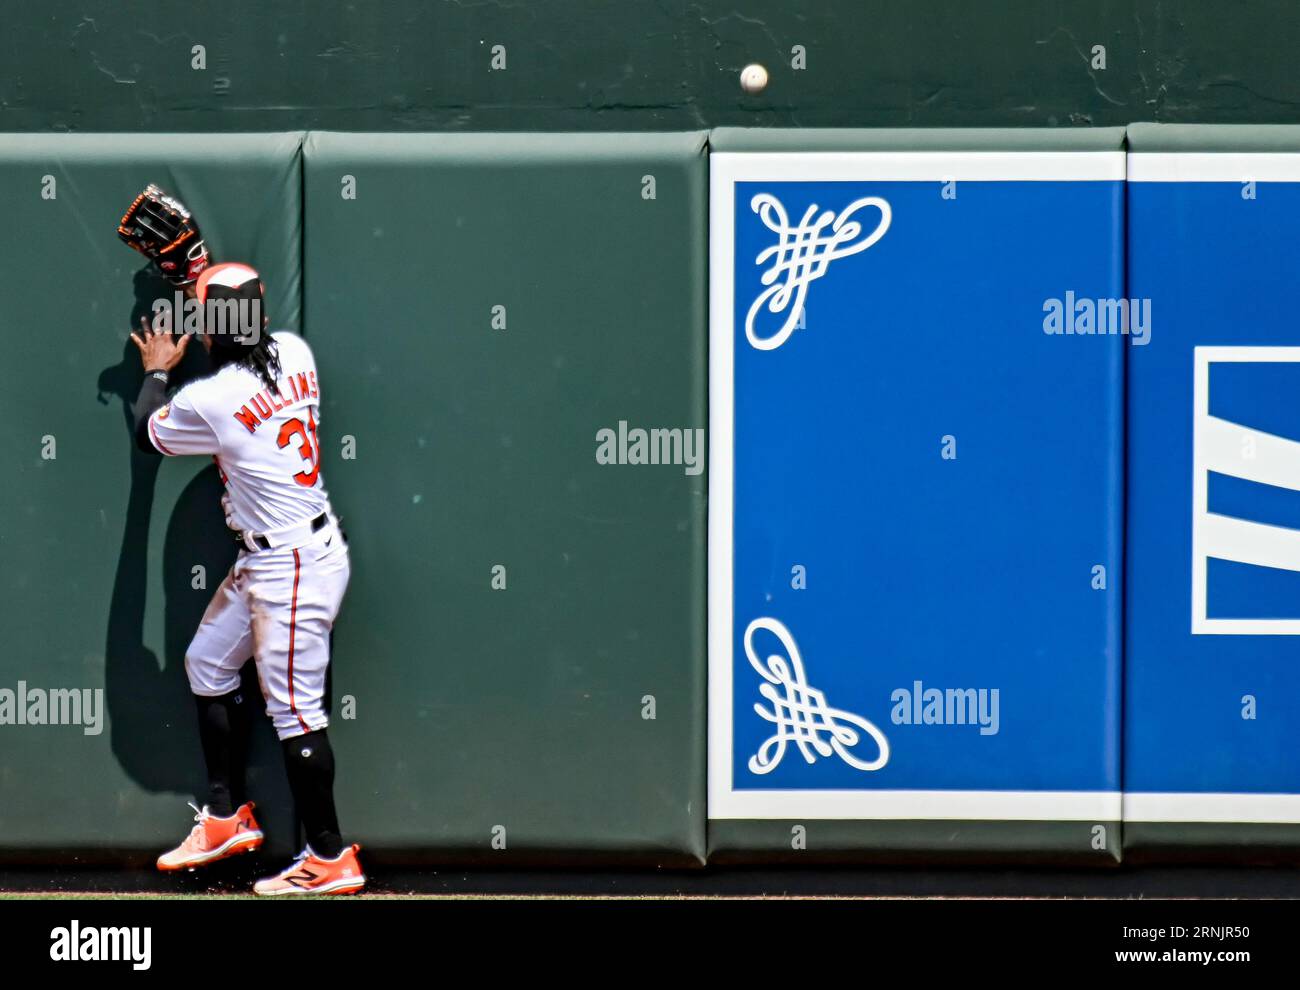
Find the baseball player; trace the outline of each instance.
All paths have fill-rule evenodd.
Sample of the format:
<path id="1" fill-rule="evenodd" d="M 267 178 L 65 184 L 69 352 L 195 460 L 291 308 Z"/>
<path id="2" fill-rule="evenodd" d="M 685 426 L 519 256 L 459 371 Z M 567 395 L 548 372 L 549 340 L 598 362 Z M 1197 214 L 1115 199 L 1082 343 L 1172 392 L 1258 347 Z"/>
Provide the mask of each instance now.
<path id="1" fill-rule="evenodd" d="M 244 793 L 244 751 L 253 711 L 240 690 L 240 668 L 253 655 L 268 714 L 281 741 L 291 790 L 308 843 L 288 869 L 253 886 L 258 895 L 352 894 L 365 886 L 356 846 L 342 843 L 333 796 L 334 760 L 323 706 L 331 630 L 350 576 L 349 552 L 322 481 L 319 449 L 320 385 L 312 353 L 303 339 L 289 332 L 267 333 L 262 280 L 252 267 L 240 263 L 210 264 L 196 225 L 181 203 L 151 186 L 132 206 L 118 231 L 126 241 L 153 259 L 174 262 L 170 269 L 159 266 L 202 311 L 200 337 L 214 370 L 167 397 L 169 374 L 185 353 L 192 335 L 155 332 L 144 319 L 133 337 L 146 374 L 133 411 L 137 446 L 148 452 L 167 456 L 206 455 L 214 458 L 226 489 L 222 502 L 241 553 L 216 592 L 187 651 L 184 665 L 196 705 L 209 784 L 207 804 L 196 810 L 196 824 L 181 844 L 157 859 L 160 870 L 194 869 L 260 847 L 264 837 Z"/>

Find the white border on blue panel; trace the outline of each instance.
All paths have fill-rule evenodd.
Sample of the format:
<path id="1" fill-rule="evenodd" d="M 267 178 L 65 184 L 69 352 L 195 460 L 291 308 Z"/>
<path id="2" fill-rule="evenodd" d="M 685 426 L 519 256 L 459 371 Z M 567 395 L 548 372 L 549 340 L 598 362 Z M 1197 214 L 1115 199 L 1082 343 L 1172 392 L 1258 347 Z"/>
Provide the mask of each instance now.
<path id="1" fill-rule="evenodd" d="M 1128 822 L 1157 823 L 1234 823 L 1287 824 L 1300 823 L 1300 794 L 1231 793 L 1162 793 L 1130 792 L 1123 795 L 1123 821 Z"/>
<path id="2" fill-rule="evenodd" d="M 732 783 L 734 447 L 734 183 L 741 181 L 1124 181 L 1127 156 L 1121 151 L 1107 152 L 1015 153 L 994 152 L 714 153 L 710 157 L 710 459 L 708 614 L 708 817 L 712 819 L 759 819 L 1109 821 L 1120 819 L 1121 797 L 1118 791 L 735 790 Z"/>
<path id="3" fill-rule="evenodd" d="M 1300 180 L 1300 153 L 1149 153 L 1135 152 L 1128 155 L 1127 174 L 1128 182 L 1292 182 Z"/>
<path id="4" fill-rule="evenodd" d="M 1203 537 L 1196 523 L 1208 510 L 1207 449 L 1214 439 L 1208 436 L 1208 364 L 1221 361 L 1296 361 L 1300 348 L 1280 347 L 1195 347 L 1194 352 L 1193 526 L 1192 577 L 1192 632 L 1204 634 L 1271 634 L 1300 632 L 1300 628 L 1286 628 L 1295 620 L 1212 620 L 1206 616 L 1206 573 Z M 1161 792 L 1128 792 L 1123 795 L 1123 821 L 1155 823 L 1300 823 L 1300 794 Z M 1129 182 L 1300 182 L 1300 153 L 1144 153 L 1129 153 L 1127 165 Z"/>

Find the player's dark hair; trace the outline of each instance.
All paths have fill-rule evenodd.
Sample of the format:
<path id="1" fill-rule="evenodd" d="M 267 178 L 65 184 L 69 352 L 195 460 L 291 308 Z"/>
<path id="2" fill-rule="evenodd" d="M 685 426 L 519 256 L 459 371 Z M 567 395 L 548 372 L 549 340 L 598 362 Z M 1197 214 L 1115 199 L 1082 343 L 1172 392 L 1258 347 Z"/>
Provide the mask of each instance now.
<path id="1" fill-rule="evenodd" d="M 252 346 L 242 360 L 266 385 L 268 389 L 274 390 L 282 371 L 279 359 L 278 348 L 271 335 L 264 330 L 259 338 L 257 344 Z"/>
<path id="2" fill-rule="evenodd" d="M 279 364 L 279 349 L 269 333 L 264 328 L 254 344 L 243 344 L 220 335 L 213 338 L 211 358 L 213 369 L 225 368 L 228 363 L 249 369 L 267 388 L 275 388 L 281 371 Z"/>
<path id="3" fill-rule="evenodd" d="M 277 346 L 271 335 L 264 328 L 256 344 L 251 345 L 235 343 L 213 348 L 211 358 L 215 367 L 219 368 L 230 362 L 249 369 L 270 389 L 275 389 L 277 381 L 282 373 Z"/>

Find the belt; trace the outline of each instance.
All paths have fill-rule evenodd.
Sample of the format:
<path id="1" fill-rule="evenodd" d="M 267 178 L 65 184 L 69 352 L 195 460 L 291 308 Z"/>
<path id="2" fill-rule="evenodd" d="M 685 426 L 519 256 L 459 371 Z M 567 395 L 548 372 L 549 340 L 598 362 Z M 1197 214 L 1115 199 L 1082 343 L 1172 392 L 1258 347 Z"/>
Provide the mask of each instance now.
<path id="1" fill-rule="evenodd" d="M 266 550 L 276 546 L 284 546 L 296 543 L 300 539 L 305 539 L 322 529 L 329 522 L 328 513 L 322 513 L 309 522 L 274 534 L 274 541 L 265 534 L 257 534 L 239 531 L 234 534 L 235 542 L 251 551 Z"/>

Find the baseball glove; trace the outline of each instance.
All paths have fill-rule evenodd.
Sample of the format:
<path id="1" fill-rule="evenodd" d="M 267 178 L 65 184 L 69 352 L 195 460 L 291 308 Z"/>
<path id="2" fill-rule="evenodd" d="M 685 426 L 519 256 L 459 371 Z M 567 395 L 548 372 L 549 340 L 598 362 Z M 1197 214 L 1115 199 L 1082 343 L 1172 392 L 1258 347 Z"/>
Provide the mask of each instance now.
<path id="1" fill-rule="evenodd" d="M 194 282 L 211 261 L 197 223 L 188 209 L 178 198 L 168 195 L 152 182 L 129 206 L 118 227 L 118 235 L 126 244 L 152 260 L 166 279 L 179 286 Z"/>

